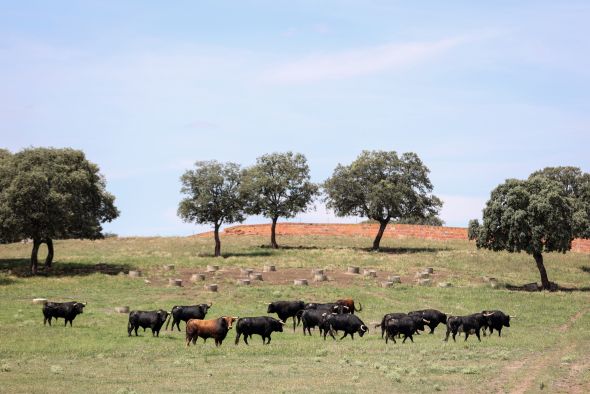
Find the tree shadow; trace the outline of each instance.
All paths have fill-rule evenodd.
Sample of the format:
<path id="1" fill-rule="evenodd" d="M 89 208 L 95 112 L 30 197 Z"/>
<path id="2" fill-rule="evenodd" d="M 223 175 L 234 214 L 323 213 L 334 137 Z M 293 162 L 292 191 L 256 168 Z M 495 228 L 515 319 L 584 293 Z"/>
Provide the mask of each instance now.
<path id="1" fill-rule="evenodd" d="M 269 250 L 265 251 L 261 251 L 241 252 L 236 252 L 222 253 L 222 258 L 235 257 L 268 257 L 273 255 L 273 252 Z M 215 257 L 213 253 L 199 253 L 197 257 L 204 257 L 211 258 Z"/>
<path id="2" fill-rule="evenodd" d="M 49 269 L 45 268 L 44 263 L 40 262 L 37 276 L 52 277 L 83 276 L 91 275 L 95 273 L 100 273 L 110 275 L 114 275 L 134 269 L 133 267 L 127 264 L 107 263 L 63 263 L 54 261 L 53 266 Z M 34 276 L 30 272 L 30 259 L 0 259 L 0 271 L 8 271 L 13 275 L 17 277 L 30 277 Z"/>
<path id="3" fill-rule="evenodd" d="M 260 248 L 264 249 L 279 250 L 317 250 L 334 249 L 338 247 L 333 247 L 327 248 L 329 247 L 315 246 L 293 245 L 279 245 L 279 249 L 273 249 L 271 245 L 260 245 Z"/>
<path id="4" fill-rule="evenodd" d="M 554 282 L 550 282 L 551 286 L 550 292 L 554 292 L 558 291 L 565 292 L 590 292 L 590 286 L 578 287 L 568 287 L 562 286 Z M 520 285 L 516 285 L 508 283 L 504 284 L 505 289 L 512 291 L 533 292 L 538 292 L 543 291 L 542 287 L 538 286 L 535 288 L 532 284 Z"/>
<path id="5" fill-rule="evenodd" d="M 441 251 L 445 251 L 450 250 L 450 248 L 440 247 L 380 247 L 379 250 L 374 250 L 371 248 L 354 248 L 355 250 L 359 250 L 367 252 L 379 253 L 392 254 L 404 254 L 427 253 L 435 253 Z"/>
<path id="6" fill-rule="evenodd" d="M 583 266 L 579 268 L 582 270 L 582 271 L 590 274 L 590 266 Z"/>

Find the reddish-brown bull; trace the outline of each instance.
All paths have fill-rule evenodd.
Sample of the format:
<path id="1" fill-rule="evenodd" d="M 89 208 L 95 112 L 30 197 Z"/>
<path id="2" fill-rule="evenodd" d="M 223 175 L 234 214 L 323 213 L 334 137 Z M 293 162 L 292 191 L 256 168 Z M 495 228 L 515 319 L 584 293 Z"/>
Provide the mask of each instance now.
<path id="1" fill-rule="evenodd" d="M 191 340 L 194 345 L 199 337 L 203 338 L 205 343 L 207 338 L 214 337 L 216 346 L 220 346 L 225 338 L 229 330 L 232 329 L 233 323 L 239 317 L 224 316 L 217 319 L 206 320 L 196 319 L 191 319 L 187 322 L 186 329 L 186 338 L 187 346 L 191 344 Z"/>
<path id="2" fill-rule="evenodd" d="M 346 299 L 341 299 L 336 301 L 337 304 L 348 308 L 348 310 L 344 312 L 354 314 L 355 311 L 362 311 L 362 306 L 359 301 L 359 308 L 357 309 L 355 305 L 354 300 L 350 298 Z"/>

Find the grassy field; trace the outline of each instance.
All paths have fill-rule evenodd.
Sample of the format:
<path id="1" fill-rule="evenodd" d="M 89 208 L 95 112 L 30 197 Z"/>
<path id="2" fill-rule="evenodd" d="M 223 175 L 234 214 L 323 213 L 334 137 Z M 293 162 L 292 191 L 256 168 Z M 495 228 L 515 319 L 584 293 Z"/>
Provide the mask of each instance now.
<path id="1" fill-rule="evenodd" d="M 574 253 L 545 255 L 549 278 L 572 291 L 528 293 L 504 288 L 538 280 L 538 272 L 531 256 L 479 251 L 467 241 L 383 240 L 384 252 L 368 252 L 371 239 L 356 237 L 283 237 L 278 240 L 287 248 L 273 250 L 260 246 L 269 240 L 259 237 L 225 237 L 222 246 L 226 259 L 212 259 L 212 240 L 200 238 L 128 238 L 97 241 L 56 241 L 55 269 L 45 276 L 27 277 L 30 244 L 0 245 L 0 392 L 30 392 L 194 392 L 206 389 L 215 392 L 263 391 L 268 392 L 538 392 L 590 392 L 590 256 Z M 208 318 L 229 314 L 243 316 L 266 315 L 266 302 L 282 299 L 302 299 L 306 301 L 329 301 L 348 296 L 362 303 L 365 309 L 358 314 L 372 330 L 366 337 L 336 341 L 302 336 L 301 328 L 273 334 L 272 344 L 263 346 L 258 336 L 249 345 L 233 345 L 233 330 L 219 349 L 210 341 L 185 348 L 183 332 L 162 332 L 160 338 L 153 338 L 149 331 L 138 337 L 126 337 L 127 315 L 114 313 L 114 306 L 127 305 L 134 309 L 153 309 L 213 301 Z M 426 308 L 433 307 L 452 314 L 465 314 L 488 309 L 501 309 L 516 317 L 500 339 L 496 336 L 445 343 L 443 326 L 432 335 L 415 336 L 415 343 L 385 344 L 370 323 L 378 322 L 384 313 Z M 353 278 L 295 287 L 274 279 L 250 286 L 237 286 L 230 273 L 238 267 L 261 269 L 264 264 L 276 264 L 278 272 L 299 270 L 303 277 L 311 278 L 310 268 L 326 268 L 328 276 L 335 277 L 349 265 L 377 269 L 381 278 L 393 273 L 402 275 L 405 283 L 392 288 L 380 288 L 380 279 Z M 89 302 L 85 312 L 76 319 L 72 328 L 60 324 L 44 327 L 40 305 L 30 303 L 35 296 L 63 302 L 72 299 Z M 167 278 L 202 272 L 207 264 L 219 264 L 223 270 L 205 283 L 219 283 L 219 293 L 205 292 L 202 282 L 181 287 L 168 287 Z M 434 287 L 416 286 L 412 276 L 424 267 L 435 267 Z M 135 279 L 118 273 L 133 269 L 143 270 L 143 278 Z M 497 277 L 501 287 L 492 290 L 481 276 Z M 163 271 L 163 264 L 175 264 L 176 272 Z M 451 288 L 436 287 L 438 281 L 452 282 Z"/>

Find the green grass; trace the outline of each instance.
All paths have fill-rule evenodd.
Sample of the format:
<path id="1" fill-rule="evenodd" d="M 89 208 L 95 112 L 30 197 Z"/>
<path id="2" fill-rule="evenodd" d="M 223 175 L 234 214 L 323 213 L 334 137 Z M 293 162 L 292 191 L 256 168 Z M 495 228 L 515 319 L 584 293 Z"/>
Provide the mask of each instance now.
<path id="1" fill-rule="evenodd" d="M 587 388 L 590 344 L 590 314 L 582 313 L 572 322 L 572 317 L 589 307 L 590 256 L 579 254 L 547 254 L 545 258 L 550 280 L 578 291 L 549 293 L 528 293 L 489 288 L 481 276 L 496 277 L 500 283 L 517 285 L 538 280 L 538 274 L 531 256 L 479 251 L 470 243 L 460 241 L 384 240 L 385 253 L 367 252 L 371 240 L 359 237 L 284 237 L 278 240 L 290 248 L 276 250 L 259 247 L 269 240 L 261 237 L 225 237 L 222 247 L 227 259 L 210 258 L 213 244 L 208 238 L 130 238 L 95 241 L 57 241 L 55 268 L 47 278 L 26 276 L 30 244 L 0 245 L 0 368 L 0 386 L 3 392 L 78 392 L 99 390 L 109 392 L 194 392 L 206 388 L 215 392 L 237 392 L 260 390 L 275 392 L 353 392 L 512 391 L 526 384 L 526 390 L 537 391 L 541 386 L 553 392 L 569 384 Z M 161 332 L 161 338 L 152 338 L 149 330 L 138 338 L 126 336 L 127 316 L 114 313 L 113 307 L 127 304 L 133 309 L 152 309 L 212 301 L 211 318 L 227 314 L 246 316 L 266 315 L 266 302 L 279 299 L 332 300 L 346 296 L 361 301 L 365 309 L 358 315 L 368 324 L 379 321 L 383 313 L 431 307 L 459 315 L 496 307 L 517 316 L 504 336 L 453 342 L 443 343 L 444 329 L 439 326 L 435 334 L 417 336 L 414 343 L 386 345 L 374 329 L 362 339 L 335 341 L 302 336 L 300 326 L 294 335 L 291 330 L 273 334 L 272 344 L 263 347 L 258 336 L 249 345 L 233 345 L 234 334 L 231 330 L 222 347 L 216 349 L 212 340 L 187 349 L 184 344 L 184 333 Z M 229 281 L 222 282 L 220 293 L 206 293 L 200 284 L 178 288 L 149 284 L 116 273 L 135 268 L 152 278 L 164 275 L 161 265 L 173 263 L 179 269 L 201 270 L 208 264 L 259 268 L 270 262 L 278 268 L 324 268 L 341 271 L 351 264 L 409 276 L 425 266 L 435 267 L 435 274 L 454 284 L 452 288 L 420 287 L 409 282 L 387 290 L 378 286 L 378 281 L 359 279 L 346 288 L 331 282 L 306 288 L 266 284 L 240 288 Z M 75 320 L 73 329 L 60 324 L 43 328 L 41 306 L 30 303 L 35 296 L 58 300 L 74 299 L 89 302 L 85 313 Z"/>

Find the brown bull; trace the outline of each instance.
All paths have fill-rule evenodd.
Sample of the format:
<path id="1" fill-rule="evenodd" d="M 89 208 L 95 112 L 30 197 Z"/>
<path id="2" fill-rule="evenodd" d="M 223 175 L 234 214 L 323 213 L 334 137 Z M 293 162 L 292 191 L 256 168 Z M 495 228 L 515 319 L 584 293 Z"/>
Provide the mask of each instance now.
<path id="1" fill-rule="evenodd" d="M 205 343 L 207 338 L 214 337 L 216 346 L 220 346 L 225 338 L 228 332 L 232 327 L 234 320 L 235 322 L 239 317 L 224 316 L 217 319 L 206 320 L 196 319 L 191 319 L 187 322 L 186 329 L 186 338 L 187 346 L 191 344 L 191 340 L 194 345 L 199 337 L 203 338 Z"/>
<path id="2" fill-rule="evenodd" d="M 362 311 L 362 306 L 359 301 L 359 306 L 358 310 L 355 306 L 354 300 L 350 298 L 346 298 L 348 299 L 341 299 L 336 301 L 337 304 L 348 308 L 348 310 L 344 313 L 349 313 L 354 314 L 355 311 Z"/>

